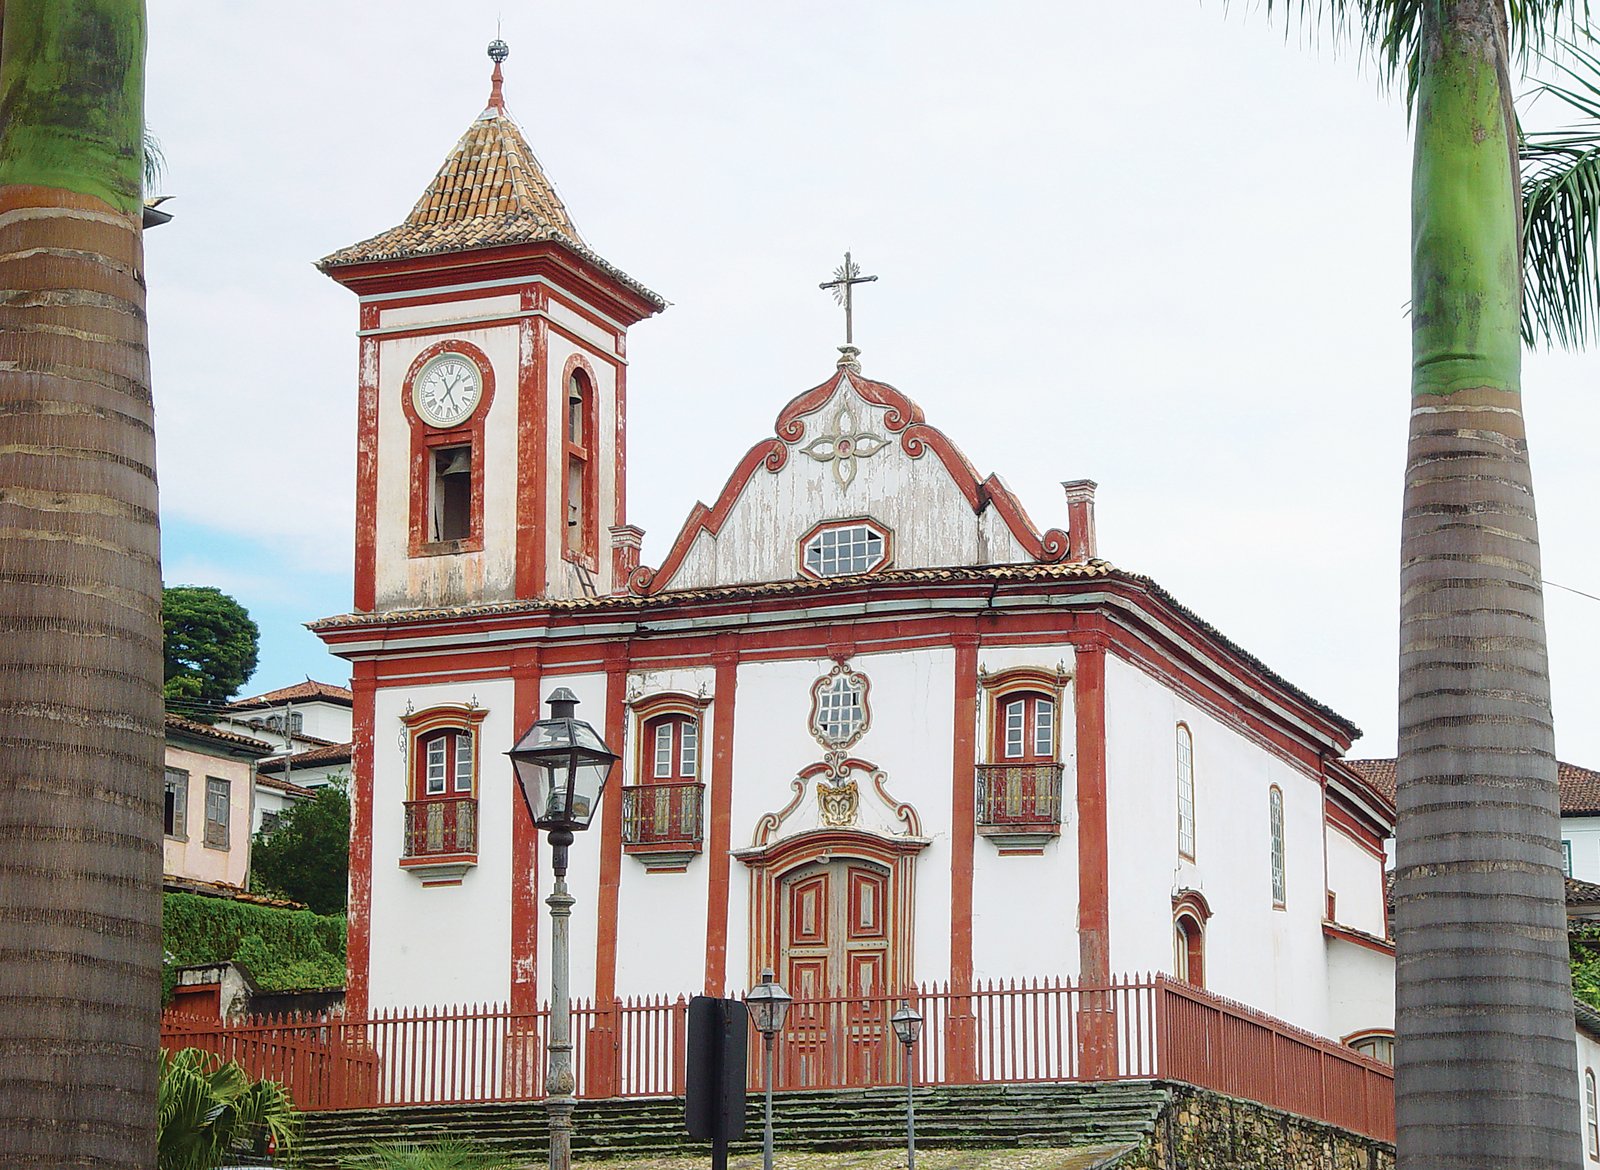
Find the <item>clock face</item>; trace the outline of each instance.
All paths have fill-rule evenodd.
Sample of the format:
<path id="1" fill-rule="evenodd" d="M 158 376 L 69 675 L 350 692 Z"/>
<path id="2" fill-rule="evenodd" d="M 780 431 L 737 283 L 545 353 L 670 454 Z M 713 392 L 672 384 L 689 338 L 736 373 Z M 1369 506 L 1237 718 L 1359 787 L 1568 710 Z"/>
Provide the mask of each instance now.
<path id="1" fill-rule="evenodd" d="M 432 425 L 445 426 L 460 423 L 470 416 L 480 400 L 482 384 L 479 369 L 472 360 L 459 354 L 445 354 L 435 359 L 426 366 L 415 380 L 412 390 L 413 405 L 421 417 Z"/>

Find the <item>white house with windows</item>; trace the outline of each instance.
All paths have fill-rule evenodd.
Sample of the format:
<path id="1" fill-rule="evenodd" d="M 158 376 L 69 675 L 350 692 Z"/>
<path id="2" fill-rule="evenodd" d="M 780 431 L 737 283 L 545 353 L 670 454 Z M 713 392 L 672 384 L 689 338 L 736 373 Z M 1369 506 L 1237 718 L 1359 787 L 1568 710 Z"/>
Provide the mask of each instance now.
<path id="1" fill-rule="evenodd" d="M 775 424 L 695 506 L 657 567 L 639 564 L 642 533 L 626 516 L 628 328 L 663 309 L 664 300 L 598 256 L 583 240 L 503 103 L 498 65 L 491 97 L 401 225 L 323 259 L 322 270 L 359 297 L 357 536 L 353 611 L 313 626 L 351 668 L 355 719 L 349 1009 L 489 1001 L 529 1007 L 548 996 L 548 859 L 519 801 L 505 753 L 560 686 L 622 758 L 595 822 L 572 849 L 573 993 L 592 999 L 744 989 L 769 966 L 799 1000 L 844 1002 L 934 983 L 962 996 L 997 978 L 1069 978 L 1100 986 L 1118 974 L 1166 971 L 1332 1039 L 1379 1046 L 1392 1030 L 1392 950 L 1386 934 L 1384 850 L 1393 800 L 1342 760 L 1358 730 L 1217 632 L 1149 579 L 1100 558 L 1091 481 L 1068 481 L 1056 526 L 1037 526 L 998 475 L 981 475 L 912 398 L 870 374 L 852 346 L 774 395 Z M 941 1025 L 955 1042 L 972 1023 L 957 1012 Z"/>

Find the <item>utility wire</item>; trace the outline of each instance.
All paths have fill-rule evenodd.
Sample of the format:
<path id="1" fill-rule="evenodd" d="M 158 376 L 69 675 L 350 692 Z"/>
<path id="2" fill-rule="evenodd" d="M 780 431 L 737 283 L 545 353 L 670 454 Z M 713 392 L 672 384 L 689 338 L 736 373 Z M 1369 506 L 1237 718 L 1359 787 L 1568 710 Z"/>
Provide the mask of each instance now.
<path id="1" fill-rule="evenodd" d="M 1591 600 L 1600 601 L 1600 596 L 1554 582 L 1544 578 L 1542 583 L 1546 586 L 1562 590 Z"/>

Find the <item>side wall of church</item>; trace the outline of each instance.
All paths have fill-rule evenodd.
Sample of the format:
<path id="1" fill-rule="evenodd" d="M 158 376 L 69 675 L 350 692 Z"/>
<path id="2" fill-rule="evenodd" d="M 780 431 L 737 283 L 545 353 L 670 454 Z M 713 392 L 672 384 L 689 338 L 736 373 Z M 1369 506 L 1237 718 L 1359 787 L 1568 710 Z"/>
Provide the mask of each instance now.
<path id="1" fill-rule="evenodd" d="M 1202 895 L 1212 912 L 1204 933 L 1204 981 L 1207 988 L 1315 1031 L 1326 1030 L 1328 971 L 1321 922 L 1325 902 L 1323 796 L 1319 781 L 1139 669 L 1108 654 L 1106 696 L 1111 969 L 1115 972 L 1173 971 L 1173 900 L 1187 890 Z M 1176 729 L 1181 722 L 1193 734 L 1194 860 L 1179 856 Z M 1274 908 L 1268 798 L 1274 785 L 1283 793 L 1286 896 L 1284 907 Z"/>
<path id="2" fill-rule="evenodd" d="M 1334 895 L 1336 922 L 1381 938 L 1386 935 L 1384 870 L 1382 857 L 1366 848 L 1338 829 L 1330 826 L 1327 836 L 1327 888 Z"/>

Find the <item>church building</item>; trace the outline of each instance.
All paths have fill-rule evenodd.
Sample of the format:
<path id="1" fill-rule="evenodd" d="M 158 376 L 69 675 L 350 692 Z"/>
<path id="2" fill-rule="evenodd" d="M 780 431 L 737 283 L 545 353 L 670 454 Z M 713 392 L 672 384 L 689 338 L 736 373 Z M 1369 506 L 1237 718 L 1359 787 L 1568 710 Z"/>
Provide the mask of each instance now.
<path id="1" fill-rule="evenodd" d="M 356 548 L 353 610 L 313 627 L 351 667 L 354 717 L 349 1009 L 354 1015 L 400 1006 L 492 1002 L 527 1010 L 549 997 L 548 847 L 531 826 L 505 753 L 562 686 L 620 758 L 593 824 L 572 847 L 572 990 L 584 999 L 742 992 L 769 966 L 801 1004 L 898 995 L 915 986 L 969 992 L 997 979 L 1067 978 L 1097 986 L 1129 973 L 1164 972 L 1336 1041 L 1365 1044 L 1393 1033 L 1393 963 L 1384 895 L 1384 839 L 1392 833 L 1393 800 L 1343 761 L 1358 729 L 1223 636 L 1151 580 L 1101 557 L 1092 481 L 1072 480 L 1039 525 L 997 475 L 980 473 L 916 402 L 850 346 L 771 391 L 774 423 L 690 512 L 658 566 L 640 564 L 642 531 L 629 523 L 628 491 L 672 492 L 678 484 L 628 484 L 628 332 L 666 304 L 586 243 L 505 105 L 498 41 L 490 96 L 402 224 L 324 258 L 320 268 L 359 300 Z"/>

